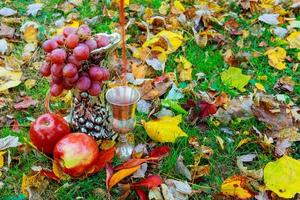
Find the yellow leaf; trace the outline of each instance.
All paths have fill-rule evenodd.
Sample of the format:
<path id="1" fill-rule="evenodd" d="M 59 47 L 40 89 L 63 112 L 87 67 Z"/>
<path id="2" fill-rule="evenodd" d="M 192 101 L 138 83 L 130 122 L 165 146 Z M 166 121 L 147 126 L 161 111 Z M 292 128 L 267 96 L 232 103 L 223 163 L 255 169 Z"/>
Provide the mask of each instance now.
<path id="1" fill-rule="evenodd" d="M 300 32 L 295 32 L 291 33 L 287 38 L 288 43 L 289 41 L 290 48 L 296 48 L 300 49 Z"/>
<path id="2" fill-rule="evenodd" d="M 243 92 L 245 91 L 245 88 L 244 88 L 248 83 L 251 77 L 252 76 L 242 74 L 242 69 L 240 68 L 233 67 L 229 67 L 229 68 L 221 73 L 221 79 L 223 83 L 232 87 L 234 87 Z"/>
<path id="3" fill-rule="evenodd" d="M 222 150 L 224 150 L 224 141 L 221 137 L 217 136 L 216 137 L 216 138 L 218 142 L 219 143 Z"/>
<path id="4" fill-rule="evenodd" d="M 260 83 L 255 83 L 256 88 L 259 90 L 266 92 L 265 87 Z"/>
<path id="5" fill-rule="evenodd" d="M 249 138 L 245 138 L 241 140 L 238 144 L 236 148 L 237 149 L 243 145 L 251 141 L 253 139 Z"/>
<path id="6" fill-rule="evenodd" d="M 275 47 L 277 48 L 270 49 L 264 53 L 267 55 L 269 60 L 269 65 L 270 65 L 275 68 L 279 70 L 282 70 L 286 68 L 286 65 L 284 61 L 286 57 L 286 53 L 285 49 L 284 49 L 280 47 Z"/>
<path id="7" fill-rule="evenodd" d="M 52 166 L 52 170 L 54 174 L 58 177 L 59 177 L 60 180 L 66 180 L 67 178 L 67 177 L 60 166 L 56 161 L 53 161 Z"/>
<path id="8" fill-rule="evenodd" d="M 42 193 L 48 185 L 48 182 L 44 175 L 41 174 L 40 171 L 32 175 L 26 176 L 28 175 L 23 174 L 21 189 L 22 193 L 28 196 L 29 194 L 27 189 L 30 187 L 34 187 L 36 188 L 38 192 Z"/>
<path id="9" fill-rule="evenodd" d="M 175 61 L 179 63 L 177 67 L 177 68 L 179 72 L 180 73 L 179 78 L 181 81 L 188 81 L 192 80 L 192 63 L 189 62 L 185 57 L 181 56 L 180 57 L 179 59 L 175 59 Z"/>
<path id="10" fill-rule="evenodd" d="M 28 43 L 36 43 L 38 42 L 37 35 L 38 37 L 38 32 L 39 32 L 37 27 L 36 26 L 32 24 L 33 25 L 28 25 L 25 29 L 23 34 L 24 40 Z"/>
<path id="11" fill-rule="evenodd" d="M 241 199 L 248 199 L 254 196 L 252 192 L 246 187 L 247 185 L 247 181 L 248 181 L 247 177 L 241 176 L 233 176 L 228 178 L 222 183 L 221 190 L 221 191 L 224 195 L 232 197 L 237 197 Z"/>
<path id="12" fill-rule="evenodd" d="M 174 7 L 179 11 L 182 13 L 185 12 L 185 8 L 179 0 L 175 0 L 174 3 Z"/>
<path id="13" fill-rule="evenodd" d="M 24 83 L 26 88 L 29 89 L 30 89 L 35 86 L 36 82 L 36 80 L 34 79 L 27 79 Z"/>
<path id="14" fill-rule="evenodd" d="M 161 4 L 160 8 L 159 9 L 159 13 L 162 15 L 167 15 L 170 8 L 169 3 L 165 2 L 164 0 Z"/>
<path id="15" fill-rule="evenodd" d="M 121 0 L 114 0 L 111 2 L 115 5 L 119 5 L 120 1 Z M 125 0 L 124 2 L 124 6 L 128 6 L 130 4 L 130 0 Z"/>
<path id="16" fill-rule="evenodd" d="M 143 46 L 144 47 L 149 47 L 160 46 L 160 45 L 156 43 L 159 42 L 161 38 L 162 39 L 165 41 L 166 47 L 164 46 L 162 47 L 167 49 L 166 52 L 168 54 L 172 53 L 178 49 L 181 45 L 183 41 L 183 36 L 181 33 L 177 33 L 169 31 L 163 30 L 152 38 L 144 43 Z"/>
<path id="17" fill-rule="evenodd" d="M 174 117 L 166 116 L 165 116 L 157 120 L 152 120 L 144 123 L 144 127 L 149 137 L 154 140 L 160 142 L 164 143 L 166 142 L 170 142 L 174 143 L 177 138 L 180 137 L 187 137 L 187 134 L 178 126 L 182 119 L 181 115 L 179 115 Z"/>
<path id="18" fill-rule="evenodd" d="M 7 151 L 0 151 L 0 167 L 1 169 L 4 165 L 4 157 L 3 157 L 6 152 Z"/>
<path id="19" fill-rule="evenodd" d="M 0 67 L 0 92 L 2 92 L 10 88 L 16 87 L 17 86 L 21 83 L 20 78 L 21 80 L 22 72 L 20 71 L 11 71 L 4 68 Z"/>
<path id="20" fill-rule="evenodd" d="M 265 166 L 264 171 L 264 181 L 266 185 L 267 189 L 268 189 L 276 193 L 279 197 L 288 198 L 292 198 L 296 195 L 294 194 L 300 193 L 300 161 L 288 156 L 283 156 L 283 157 L 274 162 L 270 162 Z"/>
<path id="21" fill-rule="evenodd" d="M 136 172 L 136 171 L 140 169 L 140 165 L 138 165 L 138 166 L 126 169 L 123 169 L 119 171 L 112 175 L 112 176 L 109 181 L 108 188 L 109 190 L 115 185 L 120 182 L 120 181 L 126 177 L 131 175 Z"/>
<path id="22" fill-rule="evenodd" d="M 63 33 L 64 28 L 68 27 L 72 27 L 76 29 L 79 27 L 79 22 L 77 20 L 73 20 L 71 21 L 69 22 L 71 23 L 65 24 L 66 25 L 60 28 L 58 28 L 56 34 L 59 35 Z"/>

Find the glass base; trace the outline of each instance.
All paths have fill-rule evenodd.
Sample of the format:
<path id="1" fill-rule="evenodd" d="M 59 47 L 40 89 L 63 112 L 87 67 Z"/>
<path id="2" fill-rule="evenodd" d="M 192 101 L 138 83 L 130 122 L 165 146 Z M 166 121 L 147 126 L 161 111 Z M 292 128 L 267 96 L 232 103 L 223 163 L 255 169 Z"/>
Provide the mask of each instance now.
<path id="1" fill-rule="evenodd" d="M 128 143 L 127 136 L 127 134 L 120 134 L 119 137 L 119 141 L 116 147 L 116 154 L 122 161 L 126 161 L 130 159 L 134 148 L 134 146 Z"/>

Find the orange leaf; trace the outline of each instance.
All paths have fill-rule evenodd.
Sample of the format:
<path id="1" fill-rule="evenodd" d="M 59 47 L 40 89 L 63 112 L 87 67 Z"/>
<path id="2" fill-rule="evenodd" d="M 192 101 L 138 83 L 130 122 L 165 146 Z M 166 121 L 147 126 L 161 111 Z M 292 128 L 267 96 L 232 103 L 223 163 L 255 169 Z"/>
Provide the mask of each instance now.
<path id="1" fill-rule="evenodd" d="M 112 176 L 109 181 L 108 187 L 108 191 L 109 190 L 115 185 L 125 178 L 126 177 L 131 175 L 137 171 L 140 167 L 140 165 L 132 168 L 130 168 L 121 170 L 112 175 Z"/>
<path id="2" fill-rule="evenodd" d="M 104 168 L 107 163 L 111 162 L 112 158 L 113 160 L 114 155 L 114 151 L 115 151 L 114 147 L 111 148 L 107 150 L 100 151 L 98 161 L 95 165 L 95 167 L 93 173 L 95 173 L 99 171 L 103 168 Z"/>
<path id="3" fill-rule="evenodd" d="M 131 168 L 142 164 L 142 163 L 150 161 L 155 161 L 160 159 L 160 157 L 148 157 L 150 158 L 138 159 L 131 159 L 124 163 L 115 167 L 114 170 L 117 171 L 119 170 Z"/>
<path id="4" fill-rule="evenodd" d="M 240 199 L 248 199 L 254 196 L 253 192 L 248 189 L 247 186 L 248 178 L 244 176 L 243 176 L 238 175 L 227 178 L 222 184 L 221 189 L 222 193 L 226 196 L 237 197 Z"/>

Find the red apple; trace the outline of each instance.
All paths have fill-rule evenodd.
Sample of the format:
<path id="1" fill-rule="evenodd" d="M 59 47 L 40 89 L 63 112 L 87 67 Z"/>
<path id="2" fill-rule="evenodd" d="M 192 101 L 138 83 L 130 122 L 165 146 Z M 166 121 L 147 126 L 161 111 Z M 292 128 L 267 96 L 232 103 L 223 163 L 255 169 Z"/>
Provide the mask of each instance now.
<path id="1" fill-rule="evenodd" d="M 59 115 L 50 113 L 47 113 L 40 116 L 31 124 L 30 131 L 30 137 L 32 142 L 38 149 L 39 150 L 49 155 L 53 153 L 53 150 L 55 145 L 59 140 L 71 132 L 67 122 L 61 117 Z"/>
<path id="2" fill-rule="evenodd" d="M 90 136 L 84 133 L 73 133 L 66 136 L 59 141 L 55 146 L 53 154 L 54 154 L 54 161 L 57 162 L 64 172 L 74 178 L 89 174 L 89 172 L 94 171 L 94 167 L 98 161 L 99 153 L 98 146 L 95 140 Z"/>

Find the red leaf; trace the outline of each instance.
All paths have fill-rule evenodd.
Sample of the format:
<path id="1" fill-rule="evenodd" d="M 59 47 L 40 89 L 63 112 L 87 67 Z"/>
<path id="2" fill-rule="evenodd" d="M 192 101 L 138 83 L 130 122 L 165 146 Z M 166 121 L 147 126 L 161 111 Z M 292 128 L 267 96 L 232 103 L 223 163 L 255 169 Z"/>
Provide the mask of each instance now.
<path id="1" fill-rule="evenodd" d="M 200 117 L 207 117 L 207 116 L 215 114 L 217 111 L 217 107 L 213 104 L 211 104 L 205 101 L 201 101 L 198 103 L 197 104 L 200 108 L 201 109 L 199 115 L 200 113 Z"/>
<path id="2" fill-rule="evenodd" d="M 158 147 L 157 147 L 152 150 L 149 154 L 150 157 L 163 157 L 167 156 L 167 155 L 170 151 L 171 150 L 169 146 L 165 145 L 162 146 Z"/>
<path id="3" fill-rule="evenodd" d="M 132 183 L 131 186 L 132 188 L 143 187 L 147 187 L 145 188 L 151 189 L 151 188 L 160 186 L 162 183 L 162 181 L 159 175 L 149 175 L 148 177 L 137 183 Z"/>
<path id="4" fill-rule="evenodd" d="M 157 84 L 162 83 L 168 80 L 168 76 L 169 75 L 165 74 L 164 75 L 157 77 L 154 79 L 154 83 Z"/>
<path id="5" fill-rule="evenodd" d="M 113 174 L 113 169 L 111 164 L 106 164 L 105 168 L 106 170 L 106 188 L 108 192 L 108 198 L 109 200 L 111 199 L 110 197 L 109 186 L 109 182 Z"/>
<path id="6" fill-rule="evenodd" d="M 35 106 L 37 103 L 37 101 L 32 99 L 33 98 L 29 96 L 25 96 L 24 98 L 23 96 L 23 101 L 20 102 L 15 104 L 14 107 L 16 109 L 25 109 L 31 106 Z"/>
<path id="7" fill-rule="evenodd" d="M 107 150 L 100 151 L 97 163 L 96 162 L 94 172 L 98 172 L 99 171 L 103 168 L 104 168 L 107 163 L 111 162 L 112 158 L 113 160 L 115 150 L 113 146 L 112 148 L 111 148 Z"/>
<path id="8" fill-rule="evenodd" d="M 19 123 L 16 119 L 13 119 L 10 123 L 11 128 L 14 132 L 18 132 L 20 130 Z"/>
<path id="9" fill-rule="evenodd" d="M 49 178 L 59 182 L 60 180 L 61 179 L 57 176 L 55 174 L 53 171 L 43 169 L 41 172 L 43 175 Z"/>
<path id="10" fill-rule="evenodd" d="M 140 200 L 149 200 L 148 195 L 145 193 L 146 192 L 140 189 L 135 189 L 135 191 L 137 194 Z"/>
<path id="11" fill-rule="evenodd" d="M 131 159 L 124 163 L 115 167 L 114 168 L 115 172 L 116 171 L 123 169 L 126 169 L 135 167 L 142 164 L 142 163 L 150 161 L 155 161 L 161 159 L 158 157 L 148 157 L 150 158 L 138 159 Z"/>

